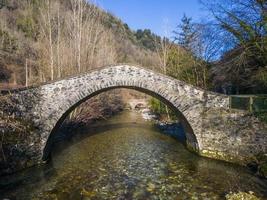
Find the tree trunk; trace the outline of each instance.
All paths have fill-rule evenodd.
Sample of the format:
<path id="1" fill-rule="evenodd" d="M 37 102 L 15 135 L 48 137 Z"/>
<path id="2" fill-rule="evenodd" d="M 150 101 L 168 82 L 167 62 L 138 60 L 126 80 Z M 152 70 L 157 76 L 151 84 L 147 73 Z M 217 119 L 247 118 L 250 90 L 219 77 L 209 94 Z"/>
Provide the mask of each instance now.
<path id="1" fill-rule="evenodd" d="M 47 13 L 48 17 L 48 29 L 49 39 L 50 55 L 50 66 L 51 80 L 54 80 L 54 65 L 53 50 L 52 32 L 51 16 L 51 15 L 50 11 L 51 12 L 50 8 L 51 10 L 50 4 L 50 0 L 48 0 L 48 9 Z"/>
<path id="2" fill-rule="evenodd" d="M 57 36 L 57 64 L 58 72 L 57 77 L 60 78 L 61 78 L 61 70 L 60 55 L 60 27 L 61 29 L 60 22 L 60 5 L 58 5 L 57 21 L 58 22 L 57 27 L 58 25 L 57 29 L 58 27 Z"/>
<path id="3" fill-rule="evenodd" d="M 28 61 L 26 57 L 25 62 L 25 86 L 28 87 Z"/>

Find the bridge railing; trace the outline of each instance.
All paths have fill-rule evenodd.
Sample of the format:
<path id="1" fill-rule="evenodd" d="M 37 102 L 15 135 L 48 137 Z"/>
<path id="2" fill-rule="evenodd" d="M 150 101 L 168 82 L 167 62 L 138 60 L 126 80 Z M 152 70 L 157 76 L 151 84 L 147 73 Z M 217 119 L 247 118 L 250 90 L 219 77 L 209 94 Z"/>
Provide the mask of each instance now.
<path id="1" fill-rule="evenodd" d="M 231 95 L 233 96 L 229 96 L 230 100 L 230 108 L 244 110 L 246 110 L 250 112 L 257 113 L 267 112 L 267 95 Z"/>

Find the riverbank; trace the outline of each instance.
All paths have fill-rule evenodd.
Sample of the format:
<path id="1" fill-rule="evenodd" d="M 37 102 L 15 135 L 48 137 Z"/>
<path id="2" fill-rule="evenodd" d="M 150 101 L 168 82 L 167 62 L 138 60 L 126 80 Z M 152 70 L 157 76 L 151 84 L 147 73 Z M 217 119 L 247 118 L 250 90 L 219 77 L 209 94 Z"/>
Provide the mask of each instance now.
<path id="1" fill-rule="evenodd" d="M 180 142 L 184 144 L 186 143 L 186 139 L 185 132 L 182 126 L 179 122 L 178 119 L 171 119 L 165 116 L 162 116 L 154 112 L 148 107 L 145 108 L 136 110 L 134 111 L 141 113 L 143 119 L 146 120 L 153 122 L 155 125 L 162 133 L 172 137 L 176 139 Z"/>
<path id="2" fill-rule="evenodd" d="M 164 114 L 163 115 L 156 113 L 155 113 L 148 107 L 136 110 L 137 112 L 141 113 L 144 120 L 152 121 L 155 125 L 162 133 L 172 137 L 176 139 L 180 142 L 184 144 L 186 144 L 186 136 L 182 126 L 179 122 L 178 119 L 171 119 Z M 246 165 L 247 168 L 251 170 L 256 176 L 267 179 L 267 155 L 262 154 L 258 154 L 260 155 L 255 156 L 254 161 Z"/>

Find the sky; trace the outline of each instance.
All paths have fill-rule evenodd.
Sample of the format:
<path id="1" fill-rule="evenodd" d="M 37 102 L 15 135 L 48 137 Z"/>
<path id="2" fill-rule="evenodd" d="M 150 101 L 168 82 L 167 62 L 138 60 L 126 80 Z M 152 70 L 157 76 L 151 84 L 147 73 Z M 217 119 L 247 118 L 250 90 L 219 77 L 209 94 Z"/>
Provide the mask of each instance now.
<path id="1" fill-rule="evenodd" d="M 200 21 L 205 18 L 206 14 L 202 6 L 199 2 L 199 0 L 95 0 L 96 4 L 101 7 L 105 10 L 110 12 L 119 18 L 124 22 L 128 24 L 130 28 L 134 30 L 147 28 L 153 30 L 151 31 L 161 36 L 171 37 L 173 31 L 177 26 L 183 16 L 184 12 L 188 16 L 193 18 L 196 21 Z"/>

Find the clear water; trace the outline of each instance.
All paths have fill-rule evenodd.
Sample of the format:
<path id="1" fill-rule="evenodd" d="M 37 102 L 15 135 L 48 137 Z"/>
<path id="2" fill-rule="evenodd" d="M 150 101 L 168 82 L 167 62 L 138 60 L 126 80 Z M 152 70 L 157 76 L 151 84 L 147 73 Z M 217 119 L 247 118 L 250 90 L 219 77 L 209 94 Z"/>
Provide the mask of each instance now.
<path id="1" fill-rule="evenodd" d="M 133 112 L 124 112 L 106 121 L 99 123 L 90 128 L 86 134 L 77 133 L 72 140 L 57 145 L 53 152 L 52 161 L 43 167 L 36 167 L 12 176 L 1 178 L 0 199 L 44 199 L 51 200 L 56 199 L 60 200 L 103 199 L 160 199 L 164 200 L 205 199 L 225 199 L 224 196 L 231 191 L 252 191 L 259 197 L 263 199 L 267 197 L 267 182 L 252 175 L 246 168 L 222 162 L 200 157 L 190 152 L 180 143 L 174 139 L 163 134 L 150 123 L 141 118 L 140 114 Z"/>

